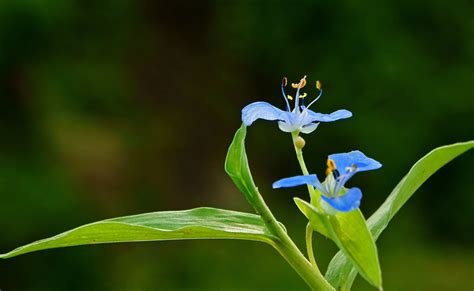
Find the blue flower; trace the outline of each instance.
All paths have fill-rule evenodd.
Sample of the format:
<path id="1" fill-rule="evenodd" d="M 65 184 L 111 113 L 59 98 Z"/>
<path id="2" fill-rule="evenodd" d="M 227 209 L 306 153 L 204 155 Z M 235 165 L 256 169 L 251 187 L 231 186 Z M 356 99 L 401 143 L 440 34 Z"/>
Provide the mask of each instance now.
<path id="1" fill-rule="evenodd" d="M 278 121 L 279 127 L 283 132 L 293 132 L 298 131 L 306 134 L 314 131 L 318 126 L 320 122 L 330 122 L 351 117 L 353 115 L 350 111 L 342 109 L 329 114 L 316 113 L 308 108 L 317 101 L 321 97 L 322 93 L 321 85 L 319 81 L 316 82 L 316 86 L 320 93 L 306 108 L 304 105 L 304 99 L 307 95 L 306 93 L 300 94 L 300 90 L 306 85 L 306 76 L 301 79 L 299 83 L 293 83 L 292 87 L 297 89 L 293 109 L 292 111 L 288 100 L 293 100 L 292 96 L 286 94 L 284 88 L 287 84 L 287 79 L 283 77 L 281 88 L 282 93 L 288 110 L 284 111 L 266 102 L 255 102 L 248 105 L 242 109 L 242 121 L 246 126 L 250 126 L 255 120 L 260 119 L 274 121 Z M 301 105 L 299 103 L 301 98 Z"/>
<path id="2" fill-rule="evenodd" d="M 362 193 L 360 189 L 355 187 L 348 189 L 344 187 L 345 183 L 356 173 L 366 171 L 378 169 L 382 166 L 379 162 L 366 156 L 361 151 L 352 151 L 348 153 L 343 153 L 333 154 L 329 156 L 327 162 L 326 179 L 321 183 L 315 174 L 296 176 L 279 180 L 273 183 L 273 188 L 292 187 L 306 184 L 314 187 L 321 192 L 321 201 L 321 206 L 329 213 L 334 212 L 328 208 L 326 204 L 330 205 L 334 209 L 341 212 L 347 212 L 358 208 L 362 197 Z"/>

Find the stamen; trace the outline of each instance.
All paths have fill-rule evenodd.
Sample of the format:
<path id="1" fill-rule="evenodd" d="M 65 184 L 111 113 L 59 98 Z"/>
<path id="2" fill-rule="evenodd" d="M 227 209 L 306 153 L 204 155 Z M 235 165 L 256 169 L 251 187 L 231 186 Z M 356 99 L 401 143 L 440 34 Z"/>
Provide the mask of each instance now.
<path id="1" fill-rule="evenodd" d="M 335 162 L 333 161 L 335 160 L 329 159 L 327 160 L 327 164 L 326 175 L 328 176 L 336 170 L 337 171 Z"/>
<path id="2" fill-rule="evenodd" d="M 316 87 L 320 92 L 321 88 L 321 84 L 319 80 L 317 80 L 316 83 Z"/>
<path id="3" fill-rule="evenodd" d="M 281 88 L 282 94 L 284 98 L 285 102 L 287 106 L 287 110 L 290 111 L 291 111 L 289 103 L 287 99 L 288 99 L 292 100 L 292 97 L 288 95 L 288 97 L 286 96 L 284 88 L 287 84 L 287 79 L 285 76 L 282 80 Z"/>
<path id="4" fill-rule="evenodd" d="M 327 163 L 328 168 L 332 168 L 330 169 L 332 170 L 336 168 L 336 165 L 334 161 L 335 160 L 329 159 L 328 158 Z"/>
<path id="5" fill-rule="evenodd" d="M 338 177 L 339 178 L 334 189 L 335 194 L 336 193 L 339 193 L 344 186 L 344 185 L 355 173 L 357 169 L 357 166 L 354 164 L 351 165 L 353 166 L 347 167 L 345 168 L 346 172 Z"/>
<path id="6" fill-rule="evenodd" d="M 349 167 L 347 167 L 345 168 L 346 172 L 351 173 L 355 172 L 356 170 L 357 172 L 357 166 L 354 164 L 353 164 Z"/>
<path id="7" fill-rule="evenodd" d="M 295 100 L 295 110 L 299 112 L 299 95 L 300 89 L 304 87 L 306 84 L 306 74 L 300 81 L 298 85 L 297 84 L 297 90 Z M 294 87 L 292 88 L 296 88 L 296 87 L 293 86 L 294 84 L 291 85 Z"/>
<path id="8" fill-rule="evenodd" d="M 306 107 L 308 108 L 313 104 L 322 96 L 323 92 L 322 88 L 321 87 L 321 83 L 320 85 L 319 81 L 317 81 L 317 85 L 316 86 L 318 89 L 320 91 L 319 95 Z M 318 84 L 319 84 L 319 88 L 318 88 Z"/>
<path id="9" fill-rule="evenodd" d="M 305 87 L 305 86 L 307 82 L 305 78 L 307 77 L 305 75 L 300 81 L 299 83 L 292 83 L 292 87 L 295 89 L 300 89 L 304 87 Z"/>
<path id="10" fill-rule="evenodd" d="M 355 174 L 351 172 L 347 172 L 344 174 L 339 176 L 338 179 L 338 180 L 334 188 L 334 193 L 339 193 L 344 186 L 347 181 Z"/>
<path id="11" fill-rule="evenodd" d="M 306 99 L 304 99 L 307 95 L 307 93 L 305 92 L 299 96 L 299 99 L 301 99 L 301 104 L 300 106 L 303 110 L 304 108 L 304 100 Z"/>
<path id="12" fill-rule="evenodd" d="M 325 172 L 326 176 L 329 176 L 332 172 L 328 167 Z"/>
<path id="13" fill-rule="evenodd" d="M 305 78 L 307 77 L 305 76 L 303 80 L 303 82 L 300 86 L 300 88 L 303 88 L 306 84 L 307 82 Z"/>

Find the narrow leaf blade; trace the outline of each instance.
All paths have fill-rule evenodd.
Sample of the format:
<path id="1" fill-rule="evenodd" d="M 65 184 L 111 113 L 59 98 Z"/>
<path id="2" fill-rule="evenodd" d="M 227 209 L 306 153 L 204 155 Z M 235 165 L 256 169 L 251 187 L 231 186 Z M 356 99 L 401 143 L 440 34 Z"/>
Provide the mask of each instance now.
<path id="1" fill-rule="evenodd" d="M 274 237 L 270 234 L 260 216 L 252 214 L 213 208 L 204 207 L 188 210 L 155 212 L 104 220 L 81 226 L 52 237 L 31 243 L 4 254 L 0 254 L 0 258 L 10 258 L 23 254 L 48 249 L 72 246 L 108 243 L 172 240 L 195 239 L 235 239 L 259 241 L 273 245 Z"/>
<path id="2" fill-rule="evenodd" d="M 372 216 L 368 219 L 367 223 L 370 231 L 375 239 L 377 239 L 394 216 L 423 183 L 431 176 L 442 167 L 458 156 L 474 148 L 474 140 L 469 142 L 457 143 L 436 148 L 415 163 L 408 173 L 398 184 L 386 200 Z M 327 270 L 326 277 L 334 287 L 344 290 L 349 290 L 357 274 L 357 272 L 350 261 L 343 252 L 338 252 L 331 261 Z"/>
<path id="3" fill-rule="evenodd" d="M 307 202 L 295 197 L 295 202 L 308 219 L 315 230 L 332 239 L 341 250 L 354 264 L 366 280 L 373 285 L 380 288 L 382 283 L 381 274 L 376 246 L 372 237 L 368 229 L 364 217 L 359 209 L 345 213 L 339 212 L 335 215 L 330 215 L 324 214 L 317 210 L 314 206 Z"/>
<path id="4" fill-rule="evenodd" d="M 225 162 L 225 170 L 238 188 L 245 196 L 251 205 L 255 208 L 255 200 L 258 195 L 260 195 L 254 182 L 251 174 L 249 166 L 245 148 L 246 127 L 243 123 L 235 134 L 232 142 L 229 147 Z"/>
<path id="5" fill-rule="evenodd" d="M 366 280 L 377 288 L 381 288 L 382 284 L 382 278 L 377 249 L 373 238 L 368 228 L 362 212 L 358 209 L 352 211 L 343 213 L 339 212 L 334 216 L 330 216 L 330 221 L 339 242 L 339 246 L 345 255 L 348 256 L 356 268 Z"/>

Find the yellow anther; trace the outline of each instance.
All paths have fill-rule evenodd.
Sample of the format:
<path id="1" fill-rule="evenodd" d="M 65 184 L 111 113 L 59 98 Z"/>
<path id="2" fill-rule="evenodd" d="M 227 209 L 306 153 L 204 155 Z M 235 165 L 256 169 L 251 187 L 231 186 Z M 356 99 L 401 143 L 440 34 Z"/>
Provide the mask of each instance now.
<path id="1" fill-rule="evenodd" d="M 319 90 L 321 90 L 321 84 L 319 80 L 317 81 L 316 82 L 316 88 Z"/>
<path id="2" fill-rule="evenodd" d="M 325 172 L 327 177 L 328 176 L 332 173 L 332 172 L 328 167 Z"/>
<path id="3" fill-rule="evenodd" d="M 289 100 L 293 100 L 293 97 L 291 95 L 287 95 L 287 97 Z"/>
<path id="4" fill-rule="evenodd" d="M 336 165 L 334 161 L 335 160 L 329 159 L 328 158 L 327 163 L 326 175 L 328 175 L 332 173 L 332 171 L 336 169 Z"/>
<path id="5" fill-rule="evenodd" d="M 307 82 L 305 78 L 307 77 L 303 78 L 300 82 L 300 88 L 303 88 L 306 84 Z"/>
<path id="6" fill-rule="evenodd" d="M 285 87 L 286 87 L 287 83 L 287 79 L 285 76 L 282 80 L 282 86 Z"/>
<path id="7" fill-rule="evenodd" d="M 334 161 L 335 160 L 329 159 L 328 158 L 327 163 L 328 168 L 331 168 L 331 170 L 336 169 L 336 165 Z"/>
<path id="8" fill-rule="evenodd" d="M 306 82 L 306 76 L 304 76 L 300 81 L 299 83 L 292 83 L 292 87 L 295 89 L 299 88 L 299 89 L 303 88 L 306 84 L 307 80 Z"/>
<path id="9" fill-rule="evenodd" d="M 302 94 L 298 97 L 300 98 L 304 98 L 308 95 L 307 94 L 306 92 Z"/>
<path id="10" fill-rule="evenodd" d="M 346 167 L 346 171 L 350 173 L 355 172 L 357 170 L 357 166 L 355 164 L 351 164 L 353 165 L 349 167 Z"/>

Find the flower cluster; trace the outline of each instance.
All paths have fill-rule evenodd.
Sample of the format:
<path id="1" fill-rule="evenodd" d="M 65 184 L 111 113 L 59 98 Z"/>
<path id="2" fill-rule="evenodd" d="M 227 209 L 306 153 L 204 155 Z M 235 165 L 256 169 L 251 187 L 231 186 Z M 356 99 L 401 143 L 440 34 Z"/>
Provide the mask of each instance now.
<path id="1" fill-rule="evenodd" d="M 352 152 L 333 154 L 328 156 L 327 163 L 326 178 L 321 182 L 315 174 L 309 175 L 301 175 L 282 179 L 277 181 L 273 184 L 273 188 L 293 187 L 303 185 L 310 185 L 320 192 L 321 199 L 318 203 L 328 214 L 334 214 L 336 211 L 345 212 L 351 211 L 358 208 L 362 197 L 362 192 L 358 187 L 348 188 L 344 187 L 346 183 L 355 173 L 377 169 L 382 166 L 379 162 L 368 157 L 359 151 L 350 151 Z M 348 118 L 352 116 L 351 112 L 344 109 L 338 110 L 330 114 L 324 114 L 315 112 L 309 109 L 322 95 L 322 89 L 319 81 L 316 82 L 316 87 L 320 94 L 307 106 L 304 105 L 304 100 L 307 94 L 300 91 L 307 83 L 306 76 L 301 79 L 299 83 L 293 83 L 292 86 L 296 91 L 295 98 L 286 94 L 284 89 L 287 84 L 287 79 L 283 78 L 281 87 L 282 93 L 286 103 L 287 110 L 283 111 L 266 102 L 255 102 L 244 107 L 242 111 L 242 120 L 246 126 L 250 126 L 255 120 L 260 119 L 274 121 L 278 121 L 279 128 L 285 132 L 298 133 L 311 133 L 317 128 L 320 122 L 330 122 Z M 291 110 L 289 101 L 294 100 L 294 108 Z"/>

